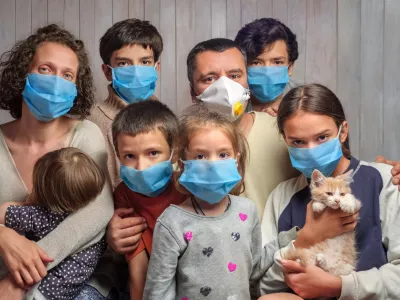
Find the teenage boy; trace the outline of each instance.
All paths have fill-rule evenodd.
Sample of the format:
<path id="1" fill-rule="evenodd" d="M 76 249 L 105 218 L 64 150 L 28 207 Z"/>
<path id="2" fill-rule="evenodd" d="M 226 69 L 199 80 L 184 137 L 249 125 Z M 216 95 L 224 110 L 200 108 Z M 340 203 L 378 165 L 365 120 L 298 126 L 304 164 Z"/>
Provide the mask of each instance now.
<path id="1" fill-rule="evenodd" d="M 235 43 L 246 53 L 247 61 L 248 82 L 251 93 L 251 103 L 250 110 L 266 112 L 275 117 L 280 103 L 286 88 L 291 88 L 294 84 L 290 81 L 293 71 L 294 64 L 298 57 L 298 45 L 295 34 L 285 25 L 276 19 L 268 18 L 262 18 L 247 24 L 240 29 L 235 39 Z"/>
<path id="2" fill-rule="evenodd" d="M 121 109 L 131 103 L 149 99 L 156 99 L 153 94 L 155 89 L 160 67 L 159 59 L 163 49 L 163 43 L 162 38 L 156 28 L 147 21 L 135 19 L 128 19 L 116 23 L 110 28 L 106 32 L 100 40 L 100 55 L 103 61 L 102 68 L 104 75 L 111 83 L 108 87 L 109 94 L 106 100 L 94 108 L 89 119 L 100 127 L 106 140 L 108 153 L 108 169 L 114 187 L 116 187 L 120 181 L 119 172 L 119 162 L 114 150 L 111 132 L 111 124 L 115 117 Z"/>

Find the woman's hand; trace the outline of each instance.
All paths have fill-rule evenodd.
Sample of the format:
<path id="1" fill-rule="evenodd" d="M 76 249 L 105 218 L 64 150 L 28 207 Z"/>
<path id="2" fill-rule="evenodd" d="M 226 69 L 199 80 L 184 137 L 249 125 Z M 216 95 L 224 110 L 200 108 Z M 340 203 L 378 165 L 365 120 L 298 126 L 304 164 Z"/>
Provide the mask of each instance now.
<path id="1" fill-rule="evenodd" d="M 283 269 L 286 284 L 299 296 L 304 299 L 309 299 L 319 297 L 340 297 L 341 294 L 342 282 L 340 277 L 329 274 L 320 268 L 312 265 L 304 267 L 300 264 L 296 262 L 288 260 L 282 260 L 281 262 Z"/>
<path id="2" fill-rule="evenodd" d="M 44 277 L 47 275 L 46 264 L 53 261 L 53 259 L 49 258 L 37 244 L 20 235 L 13 230 L 5 227 L 0 227 L 0 254 L 3 258 L 8 268 L 16 283 L 22 288 L 28 285 L 32 285 L 39 282 Z"/>
<path id="3" fill-rule="evenodd" d="M 400 190 L 400 162 L 398 161 L 393 161 L 385 159 L 383 156 L 379 156 L 376 158 L 376 162 L 381 163 L 389 164 L 389 165 L 393 166 L 391 173 L 392 173 L 393 179 L 392 177 L 392 182 L 394 185 L 398 185 L 399 192 Z"/>
<path id="4" fill-rule="evenodd" d="M 114 251 L 120 254 L 127 254 L 133 252 L 138 246 L 141 236 L 142 232 L 147 228 L 146 220 L 141 217 L 132 217 L 133 212 L 133 208 L 120 208 L 115 210 L 114 214 L 108 225 L 107 232 L 107 241 L 108 243 Z"/>
<path id="5" fill-rule="evenodd" d="M 294 244 L 295 247 L 302 248 L 307 248 L 326 239 L 333 238 L 343 233 L 353 231 L 356 227 L 359 214 L 359 210 L 353 214 L 351 214 L 344 212 L 339 209 L 334 210 L 334 209 L 327 207 L 320 213 L 314 212 L 312 209 L 312 202 L 311 200 L 307 207 L 306 223 L 303 228 L 299 231 L 298 236 Z"/>
<path id="6" fill-rule="evenodd" d="M 0 300 L 10 300 L 8 299 L 22 300 L 24 296 L 26 291 L 18 286 L 10 275 L 7 275 L 6 277 L 1 280 L 0 281 Z"/>

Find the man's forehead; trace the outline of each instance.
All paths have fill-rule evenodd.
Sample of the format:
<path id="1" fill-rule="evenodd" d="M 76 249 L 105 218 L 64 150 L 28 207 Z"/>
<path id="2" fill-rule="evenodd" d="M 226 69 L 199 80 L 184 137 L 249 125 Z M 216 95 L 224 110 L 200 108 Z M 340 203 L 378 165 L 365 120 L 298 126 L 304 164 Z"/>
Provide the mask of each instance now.
<path id="1" fill-rule="evenodd" d="M 236 69 L 240 69 L 244 71 L 246 67 L 244 58 L 240 51 L 234 48 L 222 52 L 206 51 L 199 53 L 196 57 L 196 69 L 202 73 L 207 72 L 205 73 L 214 71 L 217 72 L 221 70 L 227 71 Z"/>

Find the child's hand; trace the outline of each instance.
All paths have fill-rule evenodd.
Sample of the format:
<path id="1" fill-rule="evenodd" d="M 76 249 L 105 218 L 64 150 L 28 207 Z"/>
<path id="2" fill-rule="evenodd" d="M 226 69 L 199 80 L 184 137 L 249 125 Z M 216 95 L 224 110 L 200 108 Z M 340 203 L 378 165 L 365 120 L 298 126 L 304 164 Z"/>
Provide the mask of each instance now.
<path id="1" fill-rule="evenodd" d="M 393 166 L 391 173 L 392 173 L 393 179 L 392 177 L 392 182 L 394 185 L 398 185 L 399 192 L 400 190 L 400 161 L 393 161 L 385 159 L 383 156 L 379 156 L 376 158 L 376 162 L 381 163 L 389 164 L 389 165 Z"/>
<path id="2" fill-rule="evenodd" d="M 308 299 L 320 297 L 340 297 L 341 294 L 342 282 L 340 277 L 329 274 L 320 268 L 312 265 L 304 267 L 300 264 L 296 262 L 287 260 L 282 260 L 281 262 L 283 269 L 286 284 L 299 296 L 304 299 Z"/>
<path id="3" fill-rule="evenodd" d="M 133 212 L 133 208 L 120 208 L 115 210 L 114 214 L 108 225 L 107 232 L 107 241 L 108 243 L 114 251 L 120 254 L 127 254 L 133 252 L 138 246 L 141 237 L 141 233 L 147 228 L 146 220 L 141 217 L 132 217 Z"/>
<path id="4" fill-rule="evenodd" d="M 314 212 L 312 208 L 312 202 L 311 200 L 307 207 L 306 223 L 303 228 L 299 231 L 297 239 L 294 243 L 295 247 L 306 248 L 326 239 L 333 238 L 343 233 L 353 231 L 356 227 L 359 214 L 359 209 L 353 214 L 344 212 L 339 209 L 335 210 L 331 208 L 327 207 L 320 213 Z"/>

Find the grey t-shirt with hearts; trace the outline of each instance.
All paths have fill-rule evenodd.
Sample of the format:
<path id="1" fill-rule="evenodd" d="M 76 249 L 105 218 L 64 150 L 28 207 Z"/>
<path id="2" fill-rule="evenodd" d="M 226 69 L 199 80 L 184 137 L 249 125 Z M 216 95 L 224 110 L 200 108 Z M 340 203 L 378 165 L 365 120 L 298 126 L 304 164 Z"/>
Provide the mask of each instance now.
<path id="1" fill-rule="evenodd" d="M 273 255 L 279 248 L 278 240 L 262 247 L 261 230 L 255 205 L 249 199 L 230 195 L 231 204 L 228 210 L 220 216 L 214 217 L 208 217 L 192 213 L 174 205 L 167 208 L 157 221 L 154 232 L 152 249 L 143 299 L 150 300 L 167 300 L 224 299 L 235 300 L 250 299 L 259 295 L 256 289 L 257 283 L 260 278 L 273 263 Z M 249 293 L 252 289 L 252 297 Z"/>

